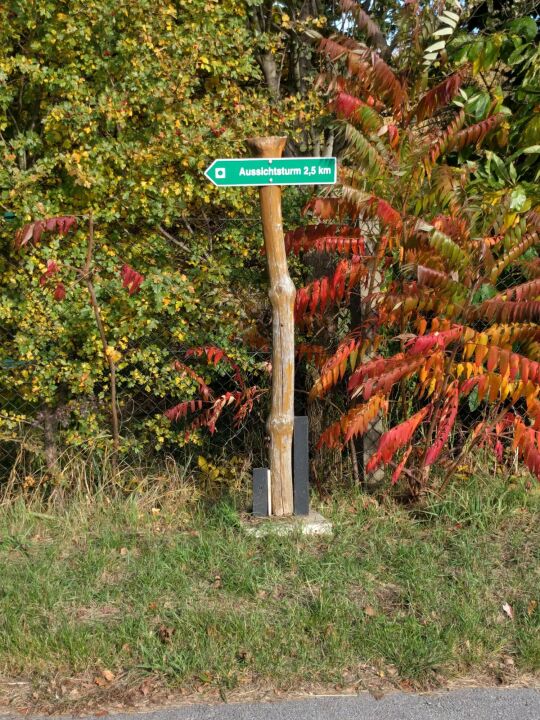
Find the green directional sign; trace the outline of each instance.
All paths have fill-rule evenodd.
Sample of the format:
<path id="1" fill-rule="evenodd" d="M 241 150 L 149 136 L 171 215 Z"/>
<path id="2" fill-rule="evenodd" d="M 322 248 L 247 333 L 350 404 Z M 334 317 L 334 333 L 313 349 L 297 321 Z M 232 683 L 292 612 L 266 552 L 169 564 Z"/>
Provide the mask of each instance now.
<path id="1" fill-rule="evenodd" d="M 225 187 L 265 186 L 270 185 L 298 185 L 335 184 L 337 179 L 336 158 L 302 157 L 300 158 L 257 158 L 235 159 L 217 159 L 209 166 L 205 172 L 206 177 L 216 186 Z"/>

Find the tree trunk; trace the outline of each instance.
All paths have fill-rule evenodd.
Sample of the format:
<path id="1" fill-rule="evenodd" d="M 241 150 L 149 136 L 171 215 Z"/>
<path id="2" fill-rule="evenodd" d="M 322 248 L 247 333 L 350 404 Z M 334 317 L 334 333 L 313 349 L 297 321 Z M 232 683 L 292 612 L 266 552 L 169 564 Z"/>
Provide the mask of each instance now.
<path id="1" fill-rule="evenodd" d="M 267 85 L 272 98 L 276 99 L 279 97 L 280 87 L 280 77 L 277 65 L 274 57 L 272 53 L 267 52 L 262 55 L 259 60 L 265 79 Z"/>
<path id="2" fill-rule="evenodd" d="M 364 491 L 374 493 L 382 486 L 385 476 L 384 470 L 380 467 L 368 475 L 365 468 L 370 458 L 376 451 L 380 438 L 384 431 L 383 420 L 378 416 L 368 427 L 365 433 L 357 439 L 350 449 L 351 452 L 356 451 L 356 458 L 351 460 L 356 466 L 356 471 L 361 481 Z M 352 293 L 350 305 L 351 311 L 351 330 L 361 327 L 366 318 L 366 309 L 364 301 L 366 294 L 379 290 L 382 282 L 382 275 L 378 270 L 373 269 L 372 285 L 371 289 L 367 289 L 363 284 L 358 285 L 357 292 Z M 371 358 L 371 354 L 367 353 L 362 359 L 364 363 Z M 369 248 L 369 252 L 375 252 L 375 248 Z M 366 232 L 366 238 L 370 233 Z"/>

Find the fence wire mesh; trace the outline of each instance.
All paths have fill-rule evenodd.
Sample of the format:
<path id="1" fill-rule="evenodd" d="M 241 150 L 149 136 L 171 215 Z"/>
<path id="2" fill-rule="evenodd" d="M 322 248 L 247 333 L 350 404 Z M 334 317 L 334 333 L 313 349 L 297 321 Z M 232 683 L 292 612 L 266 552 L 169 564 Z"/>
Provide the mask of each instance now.
<path id="1" fill-rule="evenodd" d="M 14 260 L 6 257 L 0 273 L 0 439 L 0 485 L 35 482 L 36 477 L 52 477 L 75 460 L 94 467 L 94 477 L 99 478 L 99 468 L 109 461 L 114 448 L 111 430 L 111 386 L 103 356 L 98 353 L 95 361 L 103 364 L 102 377 L 87 390 L 79 388 L 74 392 L 60 384 L 54 393 L 55 401 L 33 381 L 46 363 L 64 362 L 59 354 L 55 356 L 55 328 L 43 330 L 48 334 L 48 359 L 28 356 L 24 329 L 10 322 L 9 308 L 15 296 L 9 285 L 16 273 L 12 273 Z M 163 414 L 181 399 L 173 376 L 164 382 L 162 373 L 156 372 L 159 382 L 133 380 L 139 365 L 147 361 L 170 369 L 176 361 L 186 362 L 185 347 L 171 340 L 166 327 L 156 326 L 128 350 L 130 361 L 118 370 L 116 403 L 120 425 L 120 461 L 124 467 L 139 469 L 157 464 L 164 466 L 170 461 L 185 465 L 202 456 L 206 458 L 241 457 L 242 472 L 247 473 L 250 466 L 266 466 L 268 442 L 264 423 L 269 409 L 269 377 L 255 379 L 265 390 L 251 415 L 237 427 L 233 426 L 231 412 L 224 411 L 223 423 L 217 425 L 215 434 L 198 432 L 189 444 L 184 443 L 184 426 L 173 427 Z M 373 423 L 366 437 L 333 454 L 330 465 L 312 466 L 313 481 L 322 489 L 329 477 L 361 476 L 366 459 L 371 455 L 387 426 L 386 421 L 380 420 Z M 316 443 L 319 433 L 338 416 L 336 407 L 347 408 L 346 394 L 342 386 L 336 402 L 316 403 L 309 408 L 306 400 L 314 375 L 298 365 L 296 414 L 310 414 L 312 446 Z M 238 219 L 197 217 L 185 219 L 187 233 L 206 234 L 211 247 L 212 239 Z M 483 411 L 467 400 L 460 408 L 460 425 L 455 432 L 465 431 L 481 419 Z M 524 265 L 517 264 L 506 270 L 499 283 L 499 291 L 527 280 Z M 411 410 L 406 387 L 400 395 L 391 399 L 388 417 L 395 421 Z M 234 389 L 234 378 L 231 372 L 213 375 L 212 388 L 217 397 Z M 270 360 L 270 349 L 243 350 L 253 365 L 262 366 Z M 183 241 L 171 236 L 172 248 Z M 258 223 L 258 219 L 244 218 L 244 223 Z M 25 289 L 18 287 L 18 293 L 24 295 Z"/>

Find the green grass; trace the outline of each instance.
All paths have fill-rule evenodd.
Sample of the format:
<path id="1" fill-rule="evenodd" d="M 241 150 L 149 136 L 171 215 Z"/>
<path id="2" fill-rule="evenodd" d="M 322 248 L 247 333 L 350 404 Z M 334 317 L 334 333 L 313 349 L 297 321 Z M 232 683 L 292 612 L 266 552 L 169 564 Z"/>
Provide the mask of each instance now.
<path id="1" fill-rule="evenodd" d="M 413 512 L 390 505 L 382 507 L 360 495 L 341 495 L 322 510 L 336 525 L 334 538 L 271 537 L 257 540 L 245 534 L 232 501 L 223 501 L 206 510 L 151 513 L 133 501 L 78 503 L 60 514 L 40 515 L 18 502 L 0 513 L 0 676 L 31 678 L 38 684 L 56 676 L 72 677 L 108 669 L 127 678 L 148 674 L 176 687 L 203 683 L 229 689 L 257 678 L 285 688 L 308 682 L 336 684 L 367 665 L 405 681 L 430 687 L 446 678 L 487 673 L 495 676 L 509 657 L 513 673 L 536 673 L 540 668 L 540 531 L 537 524 L 540 496 L 536 488 L 526 491 L 524 481 L 478 480 L 457 483 L 442 500 L 429 500 Z M 505 601 L 513 607 L 513 621 L 501 611 Z"/>

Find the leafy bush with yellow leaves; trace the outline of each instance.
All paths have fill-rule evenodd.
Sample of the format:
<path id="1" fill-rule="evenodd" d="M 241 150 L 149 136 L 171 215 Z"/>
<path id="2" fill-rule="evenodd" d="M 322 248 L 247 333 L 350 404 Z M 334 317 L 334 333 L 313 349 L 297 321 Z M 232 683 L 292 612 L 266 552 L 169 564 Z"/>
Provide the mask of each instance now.
<path id="1" fill-rule="evenodd" d="M 183 437 L 162 414 L 176 400 L 196 395 L 197 383 L 173 370 L 173 360 L 187 349 L 211 341 L 222 346 L 245 369 L 256 368 L 256 361 L 236 343 L 247 324 L 246 306 L 264 266 L 256 212 L 257 193 L 215 189 L 203 178 L 203 170 L 215 157 L 243 155 L 246 136 L 292 129 L 299 101 L 293 97 L 280 105 L 270 103 L 255 56 L 258 47 L 249 28 L 248 7 L 240 0 L 181 0 L 159 3 L 149 0 L 71 0 L 67 2 L 9 0 L 0 7 L 0 440 L 4 442 L 30 436 L 60 447 L 45 449 L 44 458 L 54 458 L 65 445 L 102 447 L 111 441 L 107 411 L 110 389 L 108 361 L 116 364 L 122 448 L 142 454 L 149 448 L 182 445 Z M 92 278 L 106 336 L 106 353 L 80 272 L 85 263 L 88 215 L 92 214 L 95 226 Z M 16 231 L 29 223 L 59 216 L 75 216 L 79 227 L 66 235 L 53 232 L 16 242 Z M 141 276 L 134 287 L 124 268 Z M 219 377 L 221 368 L 207 367 L 203 371 Z"/>

